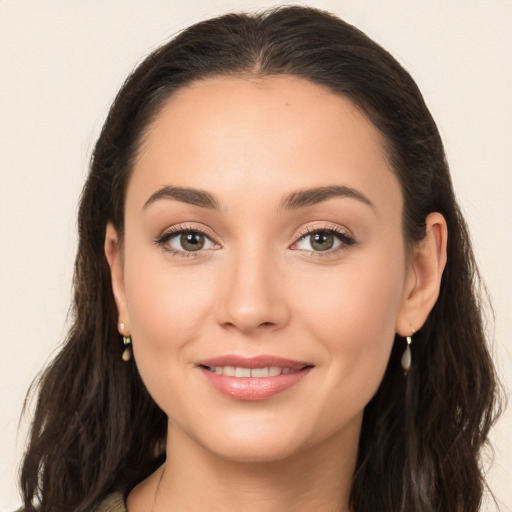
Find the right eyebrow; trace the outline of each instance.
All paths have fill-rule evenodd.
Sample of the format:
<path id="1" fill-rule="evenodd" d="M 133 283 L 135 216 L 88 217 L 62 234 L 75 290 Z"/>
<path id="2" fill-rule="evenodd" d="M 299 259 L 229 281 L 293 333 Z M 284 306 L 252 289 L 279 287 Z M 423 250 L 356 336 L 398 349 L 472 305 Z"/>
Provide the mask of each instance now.
<path id="1" fill-rule="evenodd" d="M 216 198 L 208 192 L 199 189 L 184 187 L 177 187 L 168 185 L 161 188 L 152 194 L 144 204 L 143 208 L 145 208 L 157 201 L 166 199 L 170 199 L 205 208 L 217 210 L 219 209 L 219 204 Z"/>

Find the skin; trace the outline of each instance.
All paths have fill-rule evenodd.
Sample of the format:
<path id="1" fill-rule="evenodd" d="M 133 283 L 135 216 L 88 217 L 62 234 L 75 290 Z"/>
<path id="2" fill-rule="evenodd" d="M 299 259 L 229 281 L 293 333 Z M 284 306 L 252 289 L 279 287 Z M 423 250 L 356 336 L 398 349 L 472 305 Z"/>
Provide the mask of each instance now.
<path id="1" fill-rule="evenodd" d="M 380 133 L 351 102 L 303 79 L 282 76 L 257 79 L 215 77 L 188 86 L 170 98 L 147 132 L 127 188 L 124 238 L 121 243 L 113 226 L 107 227 L 105 247 L 123 334 L 131 334 L 136 364 L 151 395 L 169 417 L 167 448 L 170 457 L 164 467 L 132 490 L 127 503 L 129 511 L 167 510 L 324 511 L 347 510 L 363 410 L 381 383 L 396 333 L 405 337 L 422 326 L 437 297 L 446 257 L 446 225 L 440 213 L 428 216 L 426 239 L 408 251 L 402 233 L 402 192 L 385 154 Z M 198 361 L 225 354 L 249 356 L 267 354 L 310 363 L 314 368 L 296 385 L 263 401 L 241 401 L 224 396 L 212 387 L 196 365 Z M 285 208 L 283 198 L 296 191 L 327 186 L 345 186 L 363 195 L 371 204 L 357 198 L 337 196 L 300 208 Z M 165 196 L 144 205 L 163 186 L 188 187 L 209 192 L 219 204 L 217 209 L 193 205 Z M 205 231 L 206 248 L 198 252 L 169 252 L 180 248 L 179 236 L 160 244 L 154 241 L 173 227 Z M 306 230 L 338 230 L 355 241 L 350 245 L 344 237 L 333 250 L 315 251 Z"/>

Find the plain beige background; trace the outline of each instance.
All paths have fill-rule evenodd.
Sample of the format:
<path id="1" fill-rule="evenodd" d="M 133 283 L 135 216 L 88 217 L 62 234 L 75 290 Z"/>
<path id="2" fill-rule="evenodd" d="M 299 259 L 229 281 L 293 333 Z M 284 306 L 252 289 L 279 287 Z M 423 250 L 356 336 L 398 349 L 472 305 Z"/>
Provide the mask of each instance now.
<path id="1" fill-rule="evenodd" d="M 90 153 L 110 103 L 129 71 L 152 49 L 183 28 L 199 20 L 231 10 L 249 10 L 276 5 L 276 1 L 250 0 L 81 0 L 0 0 L 0 377 L 1 381 L 0 452 L 0 511 L 14 510 L 18 502 L 15 480 L 16 467 L 24 447 L 26 422 L 17 425 L 27 387 L 64 337 L 75 246 L 75 210 Z M 477 255 L 495 305 L 496 360 L 505 384 L 512 381 L 512 343 L 509 336 L 512 314 L 512 0 L 347 0 L 299 2 L 329 10 L 360 27 L 394 54 L 415 77 L 439 125 L 445 143 L 458 196 L 469 222 Z M 512 415 L 510 408 L 494 433 L 495 461 L 488 477 L 504 511 L 512 511 L 512 493 L 509 483 L 512 466 Z M 488 503 L 482 510 L 495 510 Z"/>

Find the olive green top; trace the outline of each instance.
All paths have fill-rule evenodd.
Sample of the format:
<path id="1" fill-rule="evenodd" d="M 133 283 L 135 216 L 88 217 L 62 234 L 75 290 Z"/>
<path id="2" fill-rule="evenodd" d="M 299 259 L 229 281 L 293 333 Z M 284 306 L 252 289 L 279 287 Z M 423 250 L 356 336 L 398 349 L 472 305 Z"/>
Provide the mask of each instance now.
<path id="1" fill-rule="evenodd" d="M 95 508 L 93 512 L 127 512 L 126 506 L 124 500 L 123 493 L 117 492 L 109 495 Z M 16 510 L 16 512 L 24 512 L 23 508 Z"/>
<path id="2" fill-rule="evenodd" d="M 127 512 L 127 510 L 124 501 L 123 494 L 118 492 L 110 495 L 93 511 L 96 512 Z"/>

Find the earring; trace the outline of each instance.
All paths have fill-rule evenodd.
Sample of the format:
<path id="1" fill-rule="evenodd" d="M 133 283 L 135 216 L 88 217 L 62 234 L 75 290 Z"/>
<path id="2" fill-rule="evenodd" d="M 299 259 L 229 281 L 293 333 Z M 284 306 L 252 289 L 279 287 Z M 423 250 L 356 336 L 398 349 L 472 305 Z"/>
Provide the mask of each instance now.
<path id="1" fill-rule="evenodd" d="M 130 349 L 131 341 L 131 336 L 125 336 L 123 333 L 123 343 L 125 347 L 125 348 L 122 354 L 122 359 L 124 362 L 128 362 L 131 358 L 131 347 Z M 119 329 L 121 333 L 124 331 L 125 326 L 124 322 L 119 324 Z"/>
<path id="2" fill-rule="evenodd" d="M 406 337 L 406 341 L 407 345 L 401 359 L 401 365 L 403 369 L 404 373 L 404 376 L 406 376 L 411 367 L 412 357 L 410 346 L 412 342 L 412 335 Z"/>
<path id="3" fill-rule="evenodd" d="M 122 354 L 122 359 L 124 362 L 128 362 L 131 358 L 132 353 L 130 348 L 131 342 L 131 336 L 123 336 L 123 343 L 125 347 L 125 348 Z"/>

